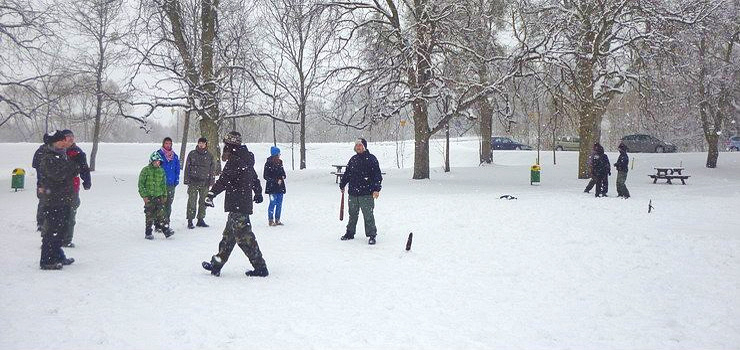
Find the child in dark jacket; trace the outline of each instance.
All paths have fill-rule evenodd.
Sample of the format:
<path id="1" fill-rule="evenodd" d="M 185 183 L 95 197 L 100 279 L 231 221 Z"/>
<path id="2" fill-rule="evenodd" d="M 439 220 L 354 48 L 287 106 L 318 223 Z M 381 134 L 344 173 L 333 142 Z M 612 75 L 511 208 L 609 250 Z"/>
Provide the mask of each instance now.
<path id="1" fill-rule="evenodd" d="M 627 176 L 628 170 L 629 159 L 626 151 L 626 147 L 624 144 L 620 144 L 618 147 L 620 154 L 617 161 L 614 165 L 618 173 L 616 182 L 618 197 L 629 198 L 630 194 L 625 184 Z"/>
<path id="2" fill-rule="evenodd" d="M 608 178 L 611 174 L 611 165 L 607 155 L 605 154 L 603 146 L 597 143 L 596 150 L 593 160 L 593 176 L 596 180 L 596 188 L 595 197 L 606 197 L 608 190 Z"/>
<path id="3" fill-rule="evenodd" d="M 284 181 L 286 176 L 280 156 L 280 148 L 273 146 L 271 149 L 271 156 L 267 159 L 264 167 L 263 176 L 266 182 L 265 193 L 269 195 L 270 200 L 268 208 L 268 214 L 269 226 L 273 226 L 284 225 L 280 220 L 284 193 L 286 193 L 286 189 Z"/>

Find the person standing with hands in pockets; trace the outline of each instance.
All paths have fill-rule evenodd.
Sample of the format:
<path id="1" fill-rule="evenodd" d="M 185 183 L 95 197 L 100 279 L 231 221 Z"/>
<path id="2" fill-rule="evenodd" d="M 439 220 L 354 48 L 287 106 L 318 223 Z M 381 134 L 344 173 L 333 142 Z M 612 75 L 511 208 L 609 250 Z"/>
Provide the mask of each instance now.
<path id="1" fill-rule="evenodd" d="M 373 245 L 376 243 L 377 230 L 374 217 L 374 201 L 379 197 L 379 193 L 381 189 L 382 177 L 377 158 L 367 150 L 367 140 L 360 138 L 355 142 L 354 149 L 356 153 L 349 161 L 346 168 L 339 185 L 341 191 L 344 192 L 345 186 L 349 185 L 348 195 L 349 219 L 346 229 L 346 233 L 341 237 L 341 240 L 349 240 L 353 239 L 356 231 L 356 227 L 359 217 L 359 212 L 362 211 L 364 222 L 365 234 L 368 238 L 368 244 Z"/>

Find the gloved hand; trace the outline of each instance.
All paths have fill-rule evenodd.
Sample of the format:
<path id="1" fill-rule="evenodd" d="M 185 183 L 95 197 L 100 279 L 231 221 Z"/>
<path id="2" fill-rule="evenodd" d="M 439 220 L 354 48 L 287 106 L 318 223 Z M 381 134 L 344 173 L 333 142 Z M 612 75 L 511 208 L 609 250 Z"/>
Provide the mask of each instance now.
<path id="1" fill-rule="evenodd" d="M 205 205 L 209 207 L 214 207 L 214 205 L 213 200 L 214 196 L 213 192 L 208 192 L 208 194 L 204 201 Z"/>
<path id="2" fill-rule="evenodd" d="M 254 199 L 253 199 L 255 203 L 259 203 L 263 202 L 263 197 L 261 193 L 257 193 L 254 195 Z"/>

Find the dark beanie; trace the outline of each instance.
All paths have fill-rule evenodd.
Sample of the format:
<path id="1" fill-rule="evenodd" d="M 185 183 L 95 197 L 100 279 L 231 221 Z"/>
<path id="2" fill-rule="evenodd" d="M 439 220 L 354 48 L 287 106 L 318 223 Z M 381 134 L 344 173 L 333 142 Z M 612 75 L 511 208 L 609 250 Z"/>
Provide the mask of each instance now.
<path id="1" fill-rule="evenodd" d="M 49 137 L 48 138 L 48 144 L 52 144 L 59 141 L 63 141 L 66 137 L 62 131 L 56 130 L 53 132 L 51 132 L 47 134 L 45 138 Z"/>
<path id="2" fill-rule="evenodd" d="M 204 137 L 202 137 L 198 139 L 198 143 L 206 143 L 208 142 L 206 138 Z"/>
<path id="3" fill-rule="evenodd" d="M 359 138 L 358 141 L 362 143 L 365 149 L 367 149 L 367 141 L 363 138 Z"/>
<path id="4" fill-rule="evenodd" d="M 66 137 L 67 136 L 72 136 L 74 135 L 72 131 L 68 129 L 65 129 L 60 132 Z"/>
<path id="5" fill-rule="evenodd" d="M 224 137 L 223 141 L 227 144 L 236 146 L 240 146 L 242 141 L 240 133 L 236 131 L 231 131 Z"/>

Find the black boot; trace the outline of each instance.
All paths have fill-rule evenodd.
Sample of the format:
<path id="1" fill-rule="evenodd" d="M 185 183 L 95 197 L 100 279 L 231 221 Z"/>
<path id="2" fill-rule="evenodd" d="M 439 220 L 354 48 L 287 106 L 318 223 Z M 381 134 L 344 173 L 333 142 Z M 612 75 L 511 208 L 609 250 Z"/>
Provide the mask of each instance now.
<path id="1" fill-rule="evenodd" d="M 196 226 L 201 227 L 209 227 L 209 225 L 207 225 L 204 221 L 204 219 L 198 219 L 197 224 L 196 222 Z"/>
<path id="2" fill-rule="evenodd" d="M 63 264 L 59 262 L 59 263 L 40 264 L 40 268 L 43 270 L 60 270 L 63 268 Z"/>
<path id="3" fill-rule="evenodd" d="M 368 242 L 369 245 L 373 245 L 377 243 L 376 242 L 375 236 L 370 236 Z"/>
<path id="4" fill-rule="evenodd" d="M 223 266 L 223 265 L 219 263 L 216 259 L 216 256 L 213 256 L 210 262 L 204 261 L 202 263 L 202 267 L 207 270 L 211 272 L 211 274 L 217 277 L 220 276 L 220 271 Z"/>
<path id="5" fill-rule="evenodd" d="M 339 239 L 344 240 L 350 240 L 354 239 L 354 234 L 347 232 Z"/>
<path id="6" fill-rule="evenodd" d="M 149 225 L 148 224 L 145 230 L 145 239 L 151 240 L 154 238 L 152 234 L 152 227 Z"/>
<path id="7" fill-rule="evenodd" d="M 188 219 L 187 222 L 188 222 L 187 227 L 188 229 L 192 229 L 196 226 L 193 225 L 192 219 Z"/>
<path id="8" fill-rule="evenodd" d="M 168 225 L 164 225 L 161 227 L 163 234 L 164 234 L 166 238 L 168 238 L 174 234 L 174 232 Z"/>
<path id="9" fill-rule="evenodd" d="M 70 265 L 75 262 L 75 259 L 73 258 L 64 258 L 62 261 L 62 265 Z"/>
<path id="10" fill-rule="evenodd" d="M 269 273 L 266 267 L 261 267 L 253 270 L 249 270 L 245 272 L 245 276 L 246 275 L 250 277 L 265 277 L 269 275 Z"/>

